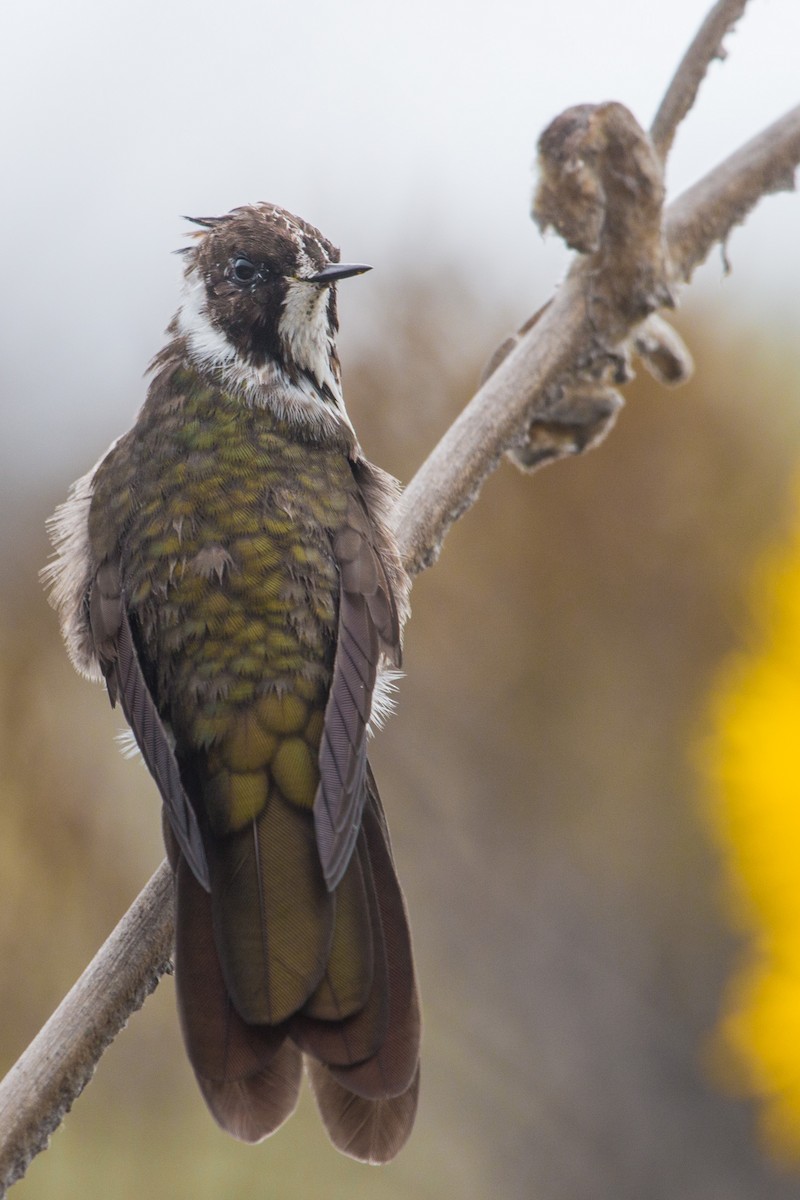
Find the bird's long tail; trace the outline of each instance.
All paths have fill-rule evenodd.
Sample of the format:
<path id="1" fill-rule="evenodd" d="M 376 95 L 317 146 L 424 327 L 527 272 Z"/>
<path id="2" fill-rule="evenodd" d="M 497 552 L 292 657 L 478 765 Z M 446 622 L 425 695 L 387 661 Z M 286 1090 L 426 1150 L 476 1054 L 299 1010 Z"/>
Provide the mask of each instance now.
<path id="1" fill-rule="evenodd" d="M 362 823 L 352 860 L 333 896 L 333 921 L 328 906 L 321 906 L 319 919 L 329 925 L 324 965 L 299 991 L 304 998 L 295 1011 L 275 1023 L 244 1020 L 235 1006 L 217 946 L 222 934 L 214 903 L 172 844 L 169 849 L 177 875 L 176 980 L 180 1016 L 187 1052 L 207 1104 L 220 1125 L 236 1137 L 254 1143 L 274 1132 L 296 1108 L 304 1058 L 325 1128 L 339 1150 L 364 1162 L 383 1163 L 393 1158 L 407 1141 L 415 1118 L 419 1081 L 420 1016 L 406 909 L 391 854 L 388 831 L 371 773 Z M 280 821 L 297 820 L 298 840 L 305 838 L 309 812 L 283 808 Z M 270 881 L 266 879 L 265 919 L 280 907 L 280 896 L 269 895 Z M 264 930 L 263 945 L 270 946 L 270 929 Z M 216 885 L 212 861 L 212 894 Z M 285 970 L 286 947 L 281 950 Z"/>

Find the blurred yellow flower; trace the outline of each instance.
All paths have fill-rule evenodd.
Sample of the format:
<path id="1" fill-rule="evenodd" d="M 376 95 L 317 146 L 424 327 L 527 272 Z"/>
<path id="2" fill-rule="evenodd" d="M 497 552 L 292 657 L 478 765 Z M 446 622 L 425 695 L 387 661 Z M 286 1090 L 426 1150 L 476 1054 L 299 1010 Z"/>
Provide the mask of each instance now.
<path id="1" fill-rule="evenodd" d="M 800 486 L 796 506 L 795 532 L 789 546 L 768 555 L 758 570 L 753 598 L 759 634 L 751 651 L 738 655 L 723 671 L 712 699 L 712 736 L 707 746 L 706 765 L 710 781 L 710 815 L 729 868 L 731 908 L 736 925 L 747 934 L 747 950 L 725 996 L 723 1013 L 711 1048 L 712 1070 L 731 1089 L 758 1097 L 762 1132 L 772 1153 L 785 1160 L 800 1160 Z"/>

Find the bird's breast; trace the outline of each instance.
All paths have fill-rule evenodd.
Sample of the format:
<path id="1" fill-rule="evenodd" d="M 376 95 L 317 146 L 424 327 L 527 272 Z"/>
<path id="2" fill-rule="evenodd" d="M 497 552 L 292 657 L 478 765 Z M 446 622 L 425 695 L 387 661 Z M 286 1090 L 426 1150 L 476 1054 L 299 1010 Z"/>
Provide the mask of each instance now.
<path id="1" fill-rule="evenodd" d="M 161 714 L 169 721 L 181 749 L 207 753 L 209 771 L 221 796 L 207 799 L 226 829 L 243 826 L 264 803 L 265 766 L 288 800 L 310 806 L 316 788 L 318 747 L 335 654 L 339 579 L 331 543 L 346 511 L 348 491 L 354 487 L 348 460 L 338 447 L 298 443 L 256 409 L 192 406 L 135 427 L 118 460 L 98 472 L 92 509 L 96 528 L 117 520 L 122 582 L 139 640 L 144 669 Z"/>

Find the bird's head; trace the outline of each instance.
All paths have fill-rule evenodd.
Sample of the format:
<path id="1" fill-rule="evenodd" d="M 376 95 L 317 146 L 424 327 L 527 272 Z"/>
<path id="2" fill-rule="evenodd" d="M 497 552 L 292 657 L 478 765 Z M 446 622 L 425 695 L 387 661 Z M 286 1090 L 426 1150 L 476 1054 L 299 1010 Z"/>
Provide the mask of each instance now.
<path id="1" fill-rule="evenodd" d="M 338 327 L 335 288 L 336 281 L 371 269 L 363 264 L 340 264 L 338 249 L 310 224 L 273 204 L 264 203 L 234 209 L 223 217 L 190 219 L 198 226 L 190 246 L 181 251 L 185 259 L 184 296 L 173 327 L 185 340 L 189 356 L 199 367 L 221 370 L 232 384 L 239 382 L 250 388 L 258 385 L 294 387 L 325 404 L 342 407 L 335 338 Z"/>

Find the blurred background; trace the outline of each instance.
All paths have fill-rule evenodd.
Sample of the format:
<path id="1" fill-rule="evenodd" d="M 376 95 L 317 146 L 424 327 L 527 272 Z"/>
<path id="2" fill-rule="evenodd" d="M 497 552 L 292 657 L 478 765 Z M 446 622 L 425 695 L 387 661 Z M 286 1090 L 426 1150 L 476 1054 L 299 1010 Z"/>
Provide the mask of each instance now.
<path id="1" fill-rule="evenodd" d="M 132 1195 L 330 1197 L 529 1197 L 533 1200 L 800 1198 L 800 999 L 796 728 L 800 655 L 786 630 L 799 629 L 800 489 L 799 199 L 784 194 L 767 200 L 729 243 L 730 278 L 715 254 L 687 295 L 680 323 L 698 365 L 692 384 L 669 394 L 641 375 L 613 434 L 598 451 L 526 478 L 505 464 L 448 538 L 440 563 L 416 582 L 399 711 L 373 748 L 412 917 L 426 1022 L 422 1103 L 413 1140 L 395 1163 L 376 1172 L 330 1149 L 309 1096 L 284 1130 L 255 1150 L 226 1139 L 208 1117 L 181 1048 L 169 978 L 103 1058 L 92 1084 L 14 1193 L 21 1200 Z M 0 948 L 0 1067 L 12 1065 L 161 859 L 158 803 L 142 763 L 124 762 L 113 742 L 120 723 L 103 694 L 72 672 L 36 576 L 48 554 L 43 519 L 132 418 L 143 395 L 142 373 L 176 304 L 183 212 L 205 216 L 257 198 L 277 201 L 315 222 L 352 257 L 380 268 L 340 290 L 347 403 L 368 455 L 407 481 L 471 393 L 493 347 L 552 292 L 568 260 L 557 240 L 541 241 L 527 218 L 535 137 L 568 104 L 619 98 L 646 124 L 706 5 L 680 0 L 642 22 L 639 0 L 433 4 L 413 0 L 391 13 L 364 2 L 111 4 L 43 1 L 3 12 L 0 87 L 4 101 L 0 355 L 4 433 L 0 446 Z M 673 195 L 795 102 L 800 11 L 793 0 L 753 0 L 677 142 L 668 182 Z M 771 776 L 764 766 L 764 731 L 778 729 Z"/>

